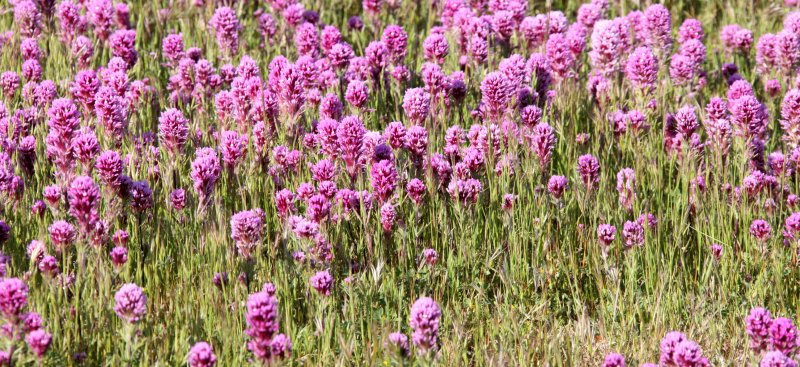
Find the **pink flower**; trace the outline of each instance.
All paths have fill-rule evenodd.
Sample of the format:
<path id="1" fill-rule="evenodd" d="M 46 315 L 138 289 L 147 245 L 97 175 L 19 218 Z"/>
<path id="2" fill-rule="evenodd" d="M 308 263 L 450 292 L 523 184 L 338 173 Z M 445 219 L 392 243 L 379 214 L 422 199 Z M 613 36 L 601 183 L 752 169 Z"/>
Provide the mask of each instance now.
<path id="1" fill-rule="evenodd" d="M 115 295 L 115 302 L 114 311 L 123 321 L 134 324 L 141 320 L 147 312 L 147 298 L 143 290 L 135 284 L 131 283 L 127 283 L 120 288 Z"/>
<path id="2" fill-rule="evenodd" d="M 367 85 L 363 82 L 359 80 L 354 80 L 349 83 L 346 90 L 345 96 L 345 100 L 350 104 L 355 107 L 359 109 L 363 109 L 368 101 L 369 95 L 369 91 Z"/>
<path id="3" fill-rule="evenodd" d="M 112 54 L 113 56 L 122 58 L 127 64 L 128 68 L 132 67 L 136 62 L 138 57 L 138 53 L 135 49 L 136 32 L 133 30 L 122 29 L 115 32 L 109 37 L 109 43 L 112 50 Z"/>
<path id="4" fill-rule="evenodd" d="M 644 47 L 639 47 L 630 54 L 627 61 L 625 70 L 627 79 L 634 87 L 640 90 L 648 90 L 654 87 L 657 80 L 658 68 L 658 62 L 651 49 Z"/>
<path id="5" fill-rule="evenodd" d="M 264 224 L 264 212 L 260 209 L 255 209 L 251 210 L 243 211 L 237 213 L 232 216 L 230 221 L 231 229 L 231 238 L 235 240 L 237 248 L 242 256 L 249 258 L 253 250 L 261 240 Z"/>
<path id="6" fill-rule="evenodd" d="M 599 182 L 599 175 L 600 171 L 599 160 L 590 154 L 579 156 L 577 167 L 578 172 L 584 184 L 589 191 L 592 191 Z"/>
<path id="7" fill-rule="evenodd" d="M 215 32 L 217 43 L 220 49 L 232 55 L 237 53 L 239 41 L 239 33 L 241 27 L 237 18 L 234 10 L 229 7 L 222 7 L 217 8 L 209 23 Z"/>
<path id="8" fill-rule="evenodd" d="M 183 149 L 188 139 L 188 121 L 184 116 L 182 112 L 174 108 L 170 108 L 161 113 L 159 120 L 159 137 L 161 143 L 171 155 L 180 153 Z"/>
<path id="9" fill-rule="evenodd" d="M 678 43 L 684 43 L 690 40 L 696 40 L 702 42 L 704 37 L 704 32 L 701 21 L 691 18 L 684 20 L 679 29 L 678 36 Z"/>
<path id="10" fill-rule="evenodd" d="M 440 34 L 432 34 L 427 37 L 423 43 L 424 56 L 427 61 L 439 64 L 443 64 L 445 59 L 449 52 L 449 46 L 446 38 Z"/>
<path id="11" fill-rule="evenodd" d="M 671 32 L 672 28 L 671 21 L 671 14 L 667 8 L 660 4 L 654 4 L 647 8 L 644 13 L 644 26 L 647 38 L 646 42 L 650 47 L 659 48 L 663 50 L 669 50 L 672 44 L 672 39 Z"/>
<path id="12" fill-rule="evenodd" d="M 76 220 L 84 233 L 88 233 L 98 218 L 98 212 L 100 201 L 100 196 L 99 189 L 92 179 L 87 176 L 79 176 L 72 181 L 67 194 L 70 207 L 69 212 Z"/>
<path id="13" fill-rule="evenodd" d="M 422 125 L 427 118 L 429 113 L 431 96 L 421 88 L 414 88 L 406 90 L 402 104 L 406 117 L 414 124 Z"/>
<path id="14" fill-rule="evenodd" d="M 591 63 L 593 68 L 605 76 L 611 76 L 620 70 L 622 55 L 627 52 L 630 45 L 630 33 L 628 27 L 628 23 L 622 18 L 617 18 L 613 20 L 601 20 L 595 23 L 591 37 L 592 45 L 592 50 L 589 54 Z"/>
<path id="15" fill-rule="evenodd" d="M 88 17 L 91 24 L 94 28 L 94 32 L 99 40 L 106 40 L 111 33 L 113 26 L 114 9 L 111 0 L 91 0 L 86 8 Z"/>
<path id="16" fill-rule="evenodd" d="M 544 173 L 552 157 L 552 153 L 555 147 L 557 140 L 555 135 L 555 131 L 549 124 L 541 122 L 534 126 L 529 136 L 531 148 L 538 158 L 540 167 Z"/>
<path id="17" fill-rule="evenodd" d="M 389 51 L 391 59 L 396 63 L 400 63 L 405 58 L 407 51 L 407 35 L 403 28 L 397 25 L 389 25 L 384 30 L 381 39 L 386 45 Z"/>
<path id="18" fill-rule="evenodd" d="M 513 95 L 513 86 L 506 76 L 499 72 L 490 72 L 484 79 L 481 84 L 482 102 L 486 107 L 491 116 L 497 121 L 504 115 L 508 107 L 508 103 L 511 99 Z"/>
<path id="19" fill-rule="evenodd" d="M 42 358 L 46 353 L 50 346 L 51 340 L 51 335 L 43 330 L 39 329 L 31 332 L 25 337 L 25 340 L 30 349 L 31 349 L 38 358 Z"/>
<path id="20" fill-rule="evenodd" d="M 325 271 L 320 271 L 310 278 L 309 281 L 310 286 L 316 290 L 319 294 L 325 296 L 329 296 L 331 292 L 333 284 L 333 278 L 328 270 L 323 270 Z"/>
<path id="21" fill-rule="evenodd" d="M 388 160 L 382 160 L 372 166 L 371 173 L 373 191 L 377 194 L 379 201 L 387 201 L 393 194 L 396 186 L 397 174 L 393 163 Z"/>
<path id="22" fill-rule="evenodd" d="M 382 227 L 385 232 L 390 233 L 394 225 L 396 218 L 396 214 L 395 207 L 389 202 L 385 202 L 381 208 L 380 213 L 380 219 Z"/>
<path id="23" fill-rule="evenodd" d="M 16 320 L 22 311 L 27 305 L 28 288 L 24 282 L 17 278 L 7 278 L 0 281 L 0 311 L 8 320 Z"/>
<path id="24" fill-rule="evenodd" d="M 428 248 L 423 250 L 423 258 L 426 265 L 432 266 L 437 264 L 439 259 L 439 255 L 438 254 L 435 250 L 431 248 Z"/>
<path id="25" fill-rule="evenodd" d="M 191 348 L 188 355 L 187 360 L 189 367 L 215 367 L 217 359 L 214 353 L 211 345 L 205 342 L 198 342 Z"/>
<path id="26" fill-rule="evenodd" d="M 196 152 L 196 157 L 192 164 L 191 177 L 193 181 L 193 186 L 199 197 L 201 205 L 205 205 L 215 186 L 221 172 L 220 164 L 215 151 L 210 148 L 199 148 Z"/>
<path id="27" fill-rule="evenodd" d="M 412 340 L 414 344 L 419 350 L 420 354 L 425 354 L 438 348 L 439 325 L 442 314 L 440 307 L 434 300 L 428 297 L 422 297 L 415 301 L 411 308 L 409 319 L 409 325 L 413 331 L 412 336 Z"/>
<path id="28" fill-rule="evenodd" d="M 561 34 L 553 34 L 548 39 L 546 46 L 546 55 L 547 61 L 558 80 L 562 80 L 566 78 L 571 74 L 576 58 L 570 47 L 570 43 L 571 38 L 567 38 Z"/>
<path id="29" fill-rule="evenodd" d="M 602 224 L 598 226 L 597 231 L 598 238 L 600 242 L 604 246 L 608 246 L 615 240 L 617 231 L 615 227 L 611 225 L 607 224 Z"/>
<path id="30" fill-rule="evenodd" d="M 759 219 L 757 219 L 752 221 L 750 227 L 749 231 L 751 235 L 755 237 L 759 242 L 764 242 L 768 240 L 771 236 L 771 227 L 767 221 Z"/>

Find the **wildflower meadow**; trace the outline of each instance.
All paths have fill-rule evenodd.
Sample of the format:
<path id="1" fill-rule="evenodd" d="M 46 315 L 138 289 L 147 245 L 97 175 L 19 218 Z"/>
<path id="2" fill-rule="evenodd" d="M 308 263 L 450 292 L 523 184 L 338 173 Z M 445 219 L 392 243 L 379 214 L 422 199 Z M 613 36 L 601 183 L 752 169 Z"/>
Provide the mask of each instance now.
<path id="1" fill-rule="evenodd" d="M 718 366 L 797 367 L 800 359 L 800 4 L 798 0 L 200 0 L 0 0 L 0 366 L 510 366 L 695 367 Z"/>

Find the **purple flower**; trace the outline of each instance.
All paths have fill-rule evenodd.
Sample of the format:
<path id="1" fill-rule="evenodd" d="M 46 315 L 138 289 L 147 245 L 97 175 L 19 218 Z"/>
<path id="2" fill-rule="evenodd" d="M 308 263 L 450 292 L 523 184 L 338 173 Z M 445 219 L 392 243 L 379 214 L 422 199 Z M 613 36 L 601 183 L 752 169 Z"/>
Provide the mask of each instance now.
<path id="1" fill-rule="evenodd" d="M 658 61 L 650 48 L 644 47 L 639 47 L 632 52 L 628 58 L 625 69 L 625 75 L 628 81 L 636 88 L 640 90 L 648 90 L 654 87 L 657 80 L 658 68 Z"/>
<path id="2" fill-rule="evenodd" d="M 213 191 L 221 172 L 220 164 L 215 151 L 210 148 L 199 148 L 196 152 L 196 157 L 192 164 L 191 177 L 193 181 L 193 186 L 200 200 L 202 206 L 205 206 L 209 197 Z"/>
<path id="3" fill-rule="evenodd" d="M 703 353 L 698 344 L 690 340 L 684 340 L 676 345 L 674 355 L 674 362 L 680 367 L 696 367 L 708 366 L 707 360 L 703 357 Z"/>
<path id="4" fill-rule="evenodd" d="M 115 268 L 119 268 L 127 262 L 128 258 L 128 251 L 125 247 L 117 246 L 110 251 L 109 255 L 113 264 Z"/>
<path id="5" fill-rule="evenodd" d="M 694 78 L 695 65 L 692 59 L 687 56 L 680 54 L 674 54 L 671 59 L 669 68 L 670 78 L 673 83 L 677 86 L 683 86 L 690 82 Z"/>
<path id="6" fill-rule="evenodd" d="M 381 39 L 385 44 L 389 51 L 391 59 L 396 63 L 401 63 L 405 57 L 407 52 L 407 42 L 408 36 L 402 27 L 395 25 L 389 25 L 384 30 Z"/>
<path id="7" fill-rule="evenodd" d="M 710 246 L 710 250 L 715 261 L 719 262 L 721 259 L 723 252 L 723 247 L 719 244 L 713 244 Z"/>
<path id="8" fill-rule="evenodd" d="M 527 42 L 528 49 L 533 49 L 537 48 L 543 44 L 545 39 L 548 34 L 549 30 L 547 26 L 548 21 L 548 17 L 542 13 L 533 17 L 529 16 L 524 18 L 520 23 L 519 30 Z"/>
<path id="9" fill-rule="evenodd" d="M 601 366 L 604 367 L 624 367 L 626 366 L 624 357 L 620 354 L 616 353 L 611 353 L 605 357 L 604 361 Z"/>
<path id="10" fill-rule="evenodd" d="M 416 205 L 419 205 L 422 201 L 427 190 L 426 185 L 420 180 L 415 178 L 410 180 L 406 186 L 406 190 L 409 197 Z"/>
<path id="11" fill-rule="evenodd" d="M 414 344 L 418 349 L 420 354 L 425 354 L 437 348 L 439 332 L 439 325 L 442 314 L 440 307 L 434 300 L 428 297 L 422 297 L 415 301 L 411 308 L 409 319 L 409 324 L 413 331 L 412 336 L 412 340 Z"/>
<path id="12" fill-rule="evenodd" d="M 600 8 L 595 5 L 590 3 L 586 3 L 581 5 L 578 9 L 577 14 L 577 21 L 587 28 L 592 28 L 599 19 L 602 18 L 604 11 Z"/>
<path id="13" fill-rule="evenodd" d="M 433 249 L 432 248 L 428 248 L 423 250 L 423 258 L 426 264 L 430 266 L 436 265 L 438 263 L 439 257 L 438 253 Z"/>
<path id="14" fill-rule="evenodd" d="M 383 204 L 380 210 L 380 219 L 382 227 L 385 232 L 390 233 L 395 222 L 396 218 L 396 213 L 395 208 L 389 201 Z"/>
<path id="15" fill-rule="evenodd" d="M 54 257 L 50 255 L 46 255 L 39 260 L 38 268 L 44 275 L 51 278 L 58 275 L 59 271 L 58 260 Z"/>
<path id="16" fill-rule="evenodd" d="M 589 54 L 591 63 L 594 69 L 598 71 L 605 76 L 610 76 L 619 71 L 621 62 L 621 55 L 625 53 L 630 45 L 630 33 L 628 27 L 628 23 L 622 18 L 617 18 L 613 20 L 601 20 L 595 23 L 591 37 L 592 45 L 592 50 Z"/>
<path id="17" fill-rule="evenodd" d="M 775 36 L 775 48 L 777 59 L 777 63 L 783 71 L 790 72 L 795 69 L 799 58 L 798 53 L 800 50 L 800 37 L 797 33 L 786 30 L 783 30 Z M 751 38 L 748 42 L 752 42 Z"/>
<path id="18" fill-rule="evenodd" d="M 600 171 L 599 160 L 590 154 L 579 156 L 577 167 L 578 172 L 587 190 L 592 191 L 599 182 L 599 175 Z"/>
<path id="19" fill-rule="evenodd" d="M 24 338 L 28 346 L 34 353 L 36 357 L 41 358 L 45 355 L 49 348 L 51 341 L 51 335 L 43 330 L 39 329 L 31 332 Z"/>
<path id="20" fill-rule="evenodd" d="M 549 178 L 547 188 L 549 193 L 556 199 L 560 199 L 565 191 L 568 187 L 568 181 L 566 177 L 562 176 L 554 175 Z"/>
<path id="21" fill-rule="evenodd" d="M 339 42 L 332 46 L 328 52 L 327 56 L 330 60 L 332 66 L 337 69 L 344 69 L 349 65 L 350 61 L 354 56 L 354 52 L 350 45 L 345 42 Z"/>
<path id="22" fill-rule="evenodd" d="M 388 201 L 393 194 L 396 186 L 397 174 L 393 163 L 388 160 L 382 160 L 372 166 L 371 172 L 372 182 L 371 182 L 373 190 L 377 195 L 379 200 L 383 202 Z"/>
<path id="23" fill-rule="evenodd" d="M 421 88 L 407 89 L 403 98 L 403 110 L 410 121 L 414 124 L 422 125 L 427 118 L 430 110 L 431 95 Z"/>
<path id="24" fill-rule="evenodd" d="M 279 330 L 278 300 L 273 296 L 263 291 L 249 295 L 246 306 L 247 308 L 246 320 L 248 327 L 246 331 L 247 335 L 252 339 L 248 344 L 248 348 L 253 351 L 250 344 L 255 341 L 264 340 L 270 340 Z"/>
<path id="25" fill-rule="evenodd" d="M 417 125 L 407 128 L 405 139 L 405 147 L 413 154 L 412 159 L 417 163 L 426 154 L 428 146 L 428 133 L 425 127 Z"/>
<path id="26" fill-rule="evenodd" d="M 286 358 L 290 356 L 292 348 L 291 340 L 284 334 L 279 334 L 274 336 L 270 342 L 270 346 L 271 352 L 274 357 L 281 358 Z"/>
<path id="27" fill-rule="evenodd" d="M 757 353 L 766 349 L 768 345 L 770 335 L 769 330 L 772 323 L 772 319 L 769 311 L 761 307 L 756 307 L 751 310 L 749 314 L 745 319 L 746 331 L 750 338 L 750 346 L 753 351 Z"/>
<path id="28" fill-rule="evenodd" d="M 61 36 L 61 40 L 67 44 L 74 40 L 77 35 L 82 33 L 85 31 L 87 24 L 86 20 L 81 14 L 81 7 L 70 0 L 64 0 L 59 3 L 57 13 L 59 21 Z"/>
<path id="29" fill-rule="evenodd" d="M 2 88 L 4 95 L 9 98 L 13 97 L 19 87 L 21 81 L 19 77 L 15 72 L 11 71 L 7 71 L 0 74 L 0 88 Z"/>
<path id="30" fill-rule="evenodd" d="M 359 109 L 363 109 L 368 101 L 369 95 L 369 91 L 367 85 L 363 82 L 359 80 L 352 80 L 348 85 L 346 89 L 345 96 L 345 100 L 354 107 Z"/>
<path id="31" fill-rule="evenodd" d="M 484 79 L 481 84 L 482 102 L 485 106 L 492 117 L 497 121 L 504 115 L 508 107 L 508 103 L 511 99 L 513 95 L 513 86 L 506 76 L 500 72 L 490 72 Z"/>
<path id="32" fill-rule="evenodd" d="M 772 229 L 768 222 L 764 220 L 760 219 L 752 220 L 749 230 L 750 234 L 756 238 L 760 242 L 765 242 L 771 237 L 771 233 Z"/>
<path id="33" fill-rule="evenodd" d="M 389 335 L 388 344 L 399 354 L 404 357 L 409 356 L 409 350 L 408 337 L 404 334 L 400 332 L 394 332 Z"/>
<path id="34" fill-rule="evenodd" d="M 20 313 L 27 305 L 27 300 L 28 288 L 23 281 L 17 278 L 7 278 L 0 281 L 0 310 L 7 319 L 12 320 L 16 320 Z"/>
<path id="35" fill-rule="evenodd" d="M 253 250 L 261 240 L 264 224 L 264 212 L 260 209 L 254 209 L 252 210 L 242 211 L 237 213 L 232 216 L 230 221 L 231 229 L 231 238 L 236 241 L 237 248 L 241 254 L 247 258 L 251 256 Z"/>
<path id="36" fill-rule="evenodd" d="M 644 242 L 644 230 L 643 226 L 639 223 L 635 221 L 626 221 L 623 228 L 622 235 L 625 242 L 625 246 L 628 248 L 631 248 L 635 246 L 642 246 Z"/>
<path id="37" fill-rule="evenodd" d="M 690 40 L 694 40 L 703 41 L 704 36 L 704 32 L 701 21 L 691 18 L 684 21 L 679 28 L 678 37 L 678 42 L 682 44 Z"/>
<path id="38" fill-rule="evenodd" d="M 423 43 L 423 49 L 425 58 L 427 61 L 439 64 L 443 64 L 445 59 L 449 52 L 449 46 L 446 38 L 441 34 L 432 34 L 427 37 Z"/>
<path id="39" fill-rule="evenodd" d="M 87 6 L 87 15 L 96 35 L 99 40 L 107 40 L 113 27 L 113 22 L 114 10 L 112 2 L 109 0 L 91 0 Z"/>
<path id="40" fill-rule="evenodd" d="M 394 149 L 399 149 L 403 147 L 405 143 L 405 137 L 407 132 L 405 127 L 400 121 L 395 121 L 388 124 L 385 129 L 384 134 L 384 138 L 387 143 Z"/>
<path id="41" fill-rule="evenodd" d="M 131 283 L 127 283 L 120 288 L 115 295 L 115 302 L 114 311 L 123 321 L 134 324 L 141 320 L 147 311 L 147 298 L 143 290 L 135 284 Z"/>
<path id="42" fill-rule="evenodd" d="M 214 353 L 211 345 L 205 342 L 199 342 L 195 344 L 190 350 L 187 358 L 187 362 L 190 367 L 212 367 L 216 365 L 217 358 Z"/>
<path id="43" fill-rule="evenodd" d="M 112 54 L 113 56 L 122 58 L 127 64 L 128 68 L 132 67 L 136 62 L 138 57 L 138 53 L 135 49 L 136 32 L 133 30 L 124 29 L 114 32 L 109 38 L 109 43 L 112 50 Z"/>
<path id="44" fill-rule="evenodd" d="M 797 362 L 796 362 L 779 351 L 772 351 L 765 354 L 761 361 L 759 365 L 761 367 L 797 367 Z"/>
<path id="45" fill-rule="evenodd" d="M 241 28 L 239 21 L 234 10 L 229 7 L 221 7 L 216 9 L 214 14 L 209 22 L 209 26 L 213 28 L 215 34 L 218 47 L 225 52 L 231 55 L 235 55 L 237 53 L 239 44 L 239 32 Z"/>
<path id="46" fill-rule="evenodd" d="M 798 331 L 792 320 L 785 318 L 775 318 L 771 323 L 768 330 L 769 334 L 769 341 L 772 347 L 781 352 L 788 355 L 792 355 L 797 348 L 799 339 L 798 338 Z"/>
<path id="47" fill-rule="evenodd" d="M 337 127 L 336 132 L 337 138 L 347 170 L 351 177 L 355 177 L 357 172 L 363 151 L 364 136 L 366 132 L 364 125 L 358 117 L 352 116 L 348 116 L 343 118 Z"/>
<path id="48" fill-rule="evenodd" d="M 456 200 L 464 204 L 476 204 L 483 187 L 482 186 L 479 180 L 470 178 L 465 180 L 461 179 L 450 182 L 447 188 L 448 193 L 452 199 Z"/>
<path id="49" fill-rule="evenodd" d="M 43 325 L 43 322 L 41 317 L 38 313 L 34 312 L 29 312 L 22 315 L 21 326 L 25 333 L 30 333 L 34 331 L 42 329 Z"/>
<path id="50" fill-rule="evenodd" d="M 677 350 L 677 346 L 682 342 L 687 340 L 686 336 L 681 332 L 673 331 L 667 333 L 660 343 L 660 360 L 661 364 L 670 366 L 673 365 L 679 365 L 676 358 Z"/>
<path id="51" fill-rule="evenodd" d="M 186 207 L 186 194 L 184 189 L 179 188 L 172 191 L 169 196 L 169 202 L 172 208 L 179 211 Z"/>
<path id="52" fill-rule="evenodd" d="M 223 131 L 220 140 L 220 150 L 222 154 L 223 161 L 229 170 L 233 170 L 237 165 L 243 161 L 247 153 L 247 149 L 248 139 L 246 135 L 237 133 L 236 131 Z"/>
<path id="53" fill-rule="evenodd" d="M 88 233 L 90 229 L 98 218 L 98 210 L 100 202 L 100 194 L 99 189 L 92 179 L 87 176 L 79 176 L 72 181 L 67 194 L 70 207 L 69 212 L 76 220 L 84 233 Z"/>
<path id="54" fill-rule="evenodd" d="M 311 287 L 315 289 L 319 294 L 325 296 L 329 296 L 333 285 L 333 278 L 328 270 L 318 272 L 309 279 L 309 283 Z"/>
<path id="55" fill-rule="evenodd" d="M 108 136 L 118 141 L 122 140 L 122 133 L 127 129 L 127 111 L 125 106 L 126 102 L 119 94 L 110 87 L 104 86 L 99 88 L 93 99 L 94 105 L 94 111 L 100 123 L 104 128 Z"/>
<path id="56" fill-rule="evenodd" d="M 781 104 L 781 114 L 782 118 L 780 122 L 785 134 L 784 139 L 796 145 L 796 144 L 800 143 L 800 89 L 795 88 L 790 90 L 785 94 Z"/>
<path id="57" fill-rule="evenodd" d="M 297 27 L 294 34 L 294 41 L 295 47 L 299 55 L 315 57 L 317 55 L 320 42 L 317 27 L 313 24 L 306 22 Z"/>
<path id="58" fill-rule="evenodd" d="M 142 213 L 153 206 L 153 193 L 148 184 L 147 181 L 136 181 L 131 183 L 129 190 L 130 204 L 135 213 Z"/>
<path id="59" fill-rule="evenodd" d="M 41 34 L 42 22 L 42 15 L 34 2 L 29 0 L 23 0 L 15 3 L 13 1 L 14 7 L 13 11 L 14 15 L 14 24 L 18 26 L 21 34 L 24 37 L 36 37 Z"/>
<path id="60" fill-rule="evenodd" d="M 174 108 L 170 108 L 162 112 L 159 118 L 159 138 L 161 143 L 171 155 L 177 154 L 181 152 L 187 141 L 188 137 L 188 121 L 184 116 L 182 112 Z"/>
<path id="61" fill-rule="evenodd" d="M 672 38 L 671 33 L 672 29 L 671 20 L 671 14 L 667 8 L 660 4 L 654 4 L 647 8 L 644 13 L 644 27 L 646 31 L 646 43 L 650 46 L 665 50 L 669 50 L 672 44 Z"/>
<path id="62" fill-rule="evenodd" d="M 598 238 L 602 245 L 606 247 L 610 245 L 614 241 L 616 237 L 616 231 L 617 231 L 615 227 L 609 224 L 600 224 L 597 229 Z"/>
<path id="63" fill-rule="evenodd" d="M 116 151 L 109 150 L 100 154 L 97 158 L 95 164 L 95 168 L 98 172 L 100 178 L 104 185 L 116 190 L 120 184 L 120 180 L 123 170 L 123 163 L 121 157 Z"/>
<path id="64" fill-rule="evenodd" d="M 556 142 L 555 130 L 551 126 L 543 122 L 536 125 L 532 128 L 529 138 L 531 146 L 531 148 L 538 158 L 540 167 L 544 173 L 551 159 L 553 150 L 554 150 Z"/>
<path id="65" fill-rule="evenodd" d="M 701 69 L 702 64 L 706 58 L 706 48 L 701 41 L 697 40 L 689 40 L 681 45 L 679 53 L 687 58 L 690 62 L 693 67 L 697 70 Z"/>
<path id="66" fill-rule="evenodd" d="M 10 237 L 10 233 L 11 229 L 9 225 L 4 221 L 0 220 L 0 244 L 4 244 Z"/>
<path id="67" fill-rule="evenodd" d="M 183 37 L 182 33 L 175 34 L 173 33 L 166 36 L 162 41 L 162 54 L 172 65 L 176 65 L 185 55 Z"/>

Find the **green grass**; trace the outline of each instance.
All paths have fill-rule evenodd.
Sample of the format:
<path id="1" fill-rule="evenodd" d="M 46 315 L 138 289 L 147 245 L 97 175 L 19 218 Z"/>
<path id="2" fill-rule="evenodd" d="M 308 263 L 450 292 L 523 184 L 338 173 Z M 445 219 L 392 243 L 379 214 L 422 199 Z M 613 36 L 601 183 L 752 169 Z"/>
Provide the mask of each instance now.
<path id="1" fill-rule="evenodd" d="M 664 115 L 688 104 L 703 108 L 712 96 L 725 96 L 726 84 L 717 71 L 728 60 L 721 48 L 717 30 L 733 22 L 753 30 L 755 36 L 778 31 L 787 9 L 775 2 L 737 0 L 733 1 L 665 1 L 673 15 L 674 30 L 689 16 L 702 20 L 706 31 L 708 86 L 697 94 L 671 85 L 664 66 L 655 96 L 659 107 L 648 115 L 651 131 L 614 140 L 604 115 L 616 106 L 644 109 L 645 100 L 625 92 L 603 107 L 592 104 L 584 83 L 589 66 L 585 52 L 580 59 L 581 80 L 567 80 L 559 86 L 552 113 L 544 119 L 557 130 L 558 142 L 548 172 L 541 172 L 529 149 L 515 148 L 519 161 L 515 176 L 487 174 L 481 177 L 484 190 L 476 206 L 456 205 L 445 192 L 429 191 L 426 203 L 418 208 L 401 191 L 408 179 L 419 176 L 432 189 L 436 183 L 411 167 L 406 152 L 395 152 L 399 165 L 398 225 L 392 234 L 383 233 L 376 209 L 323 228 L 335 252 L 330 268 L 337 284 L 331 296 L 323 299 L 307 285 L 316 269 L 292 261 L 291 252 L 310 245 L 293 237 L 278 218 L 272 200 L 277 187 L 258 163 L 252 140 L 246 162 L 219 180 L 207 213 L 196 213 L 196 199 L 181 213 L 172 212 L 166 204 L 171 189 L 183 186 L 194 199 L 189 174 L 195 148 L 215 145 L 209 133 L 187 147 L 187 153 L 173 162 L 177 173 L 170 178 L 165 151 L 159 163 L 135 150 L 132 136 L 157 129 L 158 113 L 169 105 L 166 87 L 169 70 L 161 65 L 161 39 L 171 32 L 182 32 L 187 47 L 198 46 L 217 68 L 224 62 L 206 25 L 214 11 L 213 4 L 200 9 L 170 1 L 130 1 L 140 59 L 129 74 L 131 80 L 147 78 L 158 93 L 146 107 L 131 112 L 129 133 L 118 152 L 134 154 L 126 173 L 136 180 L 149 180 L 156 206 L 139 219 L 107 196 L 100 211 L 113 230 L 130 231 L 129 261 L 120 273 L 114 272 L 108 254 L 111 244 L 98 249 L 79 242 L 60 263 L 62 270 L 75 273 L 75 285 L 65 290 L 44 276 L 29 262 L 24 249 L 32 239 L 49 242 L 47 228 L 54 220 L 70 218 L 66 211 L 49 211 L 40 219 L 27 209 L 55 179 L 45 153 L 46 119 L 33 128 L 38 154 L 35 175 L 26 178 L 26 192 L 18 203 L 5 198 L 0 217 L 12 227 L 12 237 L 2 248 L 12 259 L 9 275 L 25 279 L 30 288 L 29 309 L 40 313 L 54 340 L 42 366 L 73 366 L 73 353 L 86 353 L 86 366 L 184 366 L 187 352 L 197 340 L 212 343 L 220 366 L 255 365 L 246 346 L 244 301 L 267 281 L 275 283 L 281 312 L 281 331 L 291 338 L 294 350 L 285 365 L 465 365 L 572 366 L 599 365 L 607 352 L 622 352 L 630 365 L 658 361 L 660 339 L 669 331 L 680 330 L 699 343 L 713 365 L 755 365 L 759 359 L 749 349 L 743 321 L 752 306 L 766 306 L 773 314 L 794 318 L 800 305 L 800 278 L 796 246 L 784 247 L 780 233 L 791 210 L 780 197 L 774 212 L 764 210 L 764 197 L 732 204 L 720 187 L 724 183 L 739 185 L 748 171 L 742 142 L 735 143 L 728 163 L 670 157 L 662 147 Z M 440 348 L 434 359 L 413 356 L 403 361 L 383 347 L 391 331 L 409 333 L 408 316 L 411 305 L 420 296 L 431 296 L 442 308 Z M 467 129 L 475 122 L 468 113 L 480 100 L 479 82 L 508 54 L 494 47 L 488 65 L 468 75 L 466 105 L 428 121 L 430 152 L 442 151 L 445 128 L 456 123 Z M 418 70 L 423 61 L 421 44 L 437 17 L 426 2 L 404 1 L 400 10 L 380 14 L 380 24 L 401 24 L 409 34 L 408 68 Z M 140 324 L 132 360 L 124 361 L 123 325 L 113 312 L 113 294 L 127 281 L 143 286 L 148 296 L 148 314 Z M 297 57 L 290 37 L 278 36 L 271 47 L 260 49 L 254 1 L 235 5 L 243 26 L 240 54 L 256 58 L 265 80 L 270 59 L 281 54 L 292 60 Z M 258 207 L 266 212 L 267 224 L 263 242 L 251 265 L 236 256 L 228 222 L 235 212 Z M 319 11 L 323 22 L 339 26 L 357 54 L 382 31 L 369 24 L 362 32 L 346 31 L 347 17 L 361 13 L 359 1 L 304 1 L 306 8 Z M 416 76 L 410 85 L 391 84 L 388 90 L 372 94 L 369 105 L 375 112 L 361 114 L 368 129 L 381 131 L 389 121 L 403 121 L 401 103 L 404 88 L 422 84 Z M 42 37 L 44 78 L 55 81 L 63 97 L 76 71 L 67 49 L 51 30 Z M 738 57 L 742 75 L 754 85 L 760 100 L 769 107 L 772 136 L 766 152 L 791 150 L 779 140 L 779 100 L 771 100 L 762 92 L 765 79 Z M 658 230 L 647 232 L 644 247 L 625 251 L 619 238 L 624 223 L 648 211 L 658 217 Z M 589 152 L 601 161 L 601 181 L 595 194 L 587 195 L 574 168 L 578 157 Z M 619 207 L 615 174 L 625 166 L 636 170 L 638 195 L 631 214 Z M 222 131 L 211 101 L 178 107 L 191 117 L 191 129 Z M 612 223 L 620 231 L 607 259 L 602 258 L 595 230 L 600 223 Z M 747 231 L 751 220 L 766 219 L 774 230 L 764 254 Z M 571 187 L 561 202 L 553 200 L 542 185 L 551 173 L 568 176 Z M 0 52 L 0 70 L 21 71 L 18 36 Z M 689 211 L 690 180 L 706 176 L 709 191 L 698 195 L 695 213 Z M 613 1 L 609 18 L 646 5 L 650 2 Z M 10 4 L 0 5 L 0 30 L 15 30 Z M 424 248 L 435 248 L 441 259 L 434 268 L 419 265 Z M 578 1 L 547 1 L 574 21 Z M 94 67 L 107 64 L 111 52 L 96 41 Z M 303 168 L 284 182 L 292 190 L 312 176 Z M 451 41 L 451 53 L 443 68 L 448 73 L 458 69 L 457 46 Z M 520 196 L 511 214 L 500 208 L 505 192 Z M 226 271 L 231 281 L 219 290 L 212 282 L 214 273 Z M 721 262 L 714 261 L 708 248 L 715 241 L 725 247 Z M 370 189 L 368 169 L 355 182 L 356 189 Z M 19 96 L 4 101 L 9 110 L 27 107 Z M 301 146 L 282 133 L 271 145 Z M 317 113 L 311 109 L 298 122 L 309 129 Z M 18 365 L 37 365 L 30 352 L 22 352 Z M 575 144 L 577 133 L 591 134 L 588 145 Z M 532 1 L 530 13 L 547 11 L 546 4 Z M 304 166 L 323 157 L 305 150 Z M 249 275 L 248 285 L 235 280 L 243 270 Z M 160 168 L 161 179 L 148 174 L 155 164 Z M 350 184 L 345 174 L 339 176 L 340 189 Z M 113 145 L 97 132 L 104 150 Z M 795 176 L 784 182 L 796 193 Z M 784 89 L 794 81 L 784 77 Z M 513 48 L 526 57 L 530 51 Z"/>

